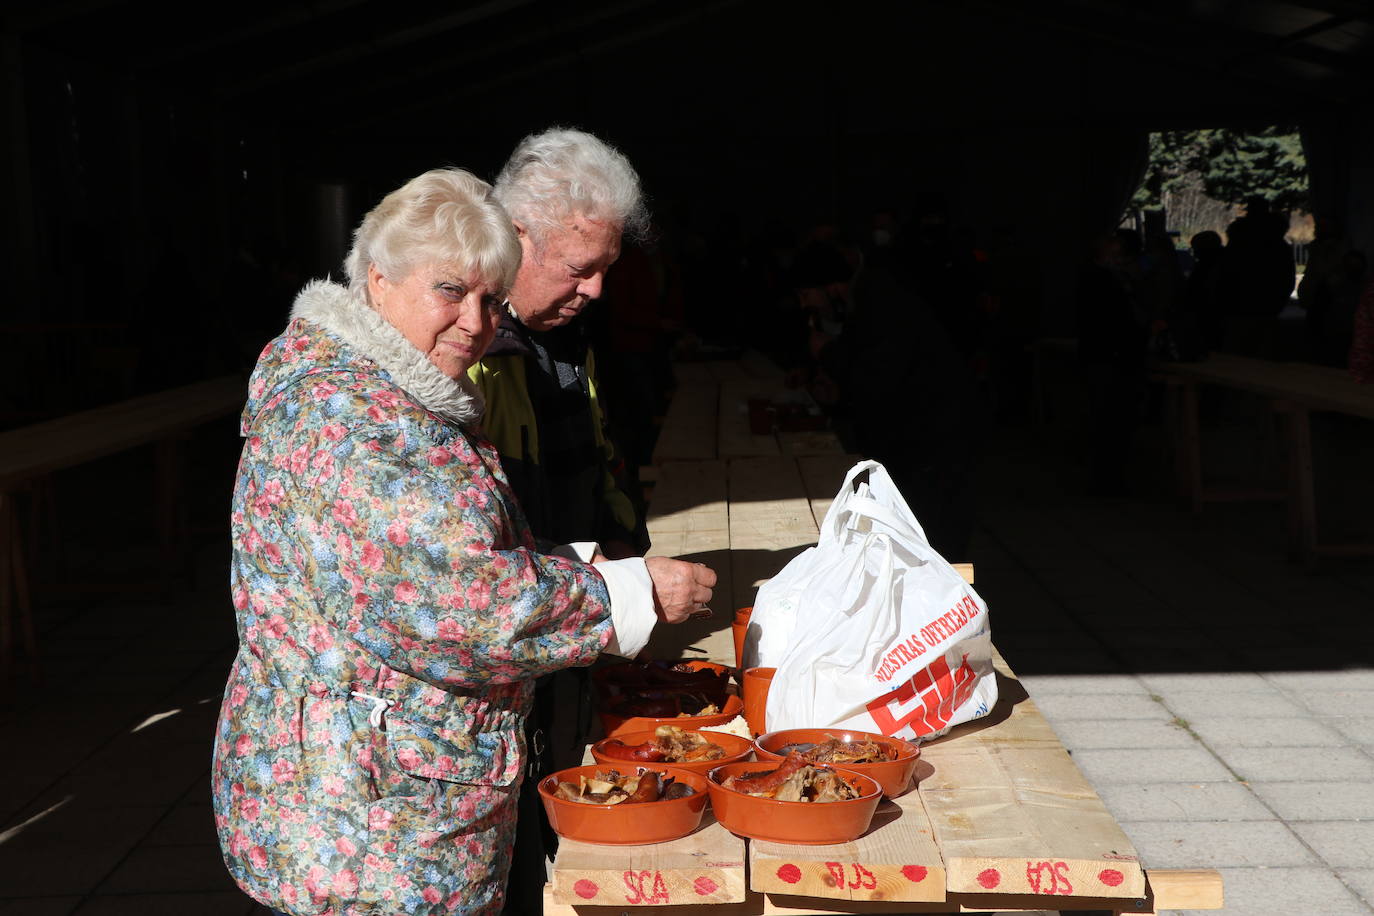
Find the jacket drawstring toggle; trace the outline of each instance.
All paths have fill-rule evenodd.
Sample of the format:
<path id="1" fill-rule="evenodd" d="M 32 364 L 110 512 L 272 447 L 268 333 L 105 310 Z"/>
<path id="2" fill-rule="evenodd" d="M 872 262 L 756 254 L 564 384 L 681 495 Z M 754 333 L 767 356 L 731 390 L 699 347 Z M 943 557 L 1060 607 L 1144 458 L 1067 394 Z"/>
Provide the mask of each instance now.
<path id="1" fill-rule="evenodd" d="M 369 714 L 368 721 L 371 728 L 380 728 L 385 710 L 394 705 L 396 701 L 385 698 L 356 691 L 351 691 L 352 697 L 369 701 L 374 704 Z"/>

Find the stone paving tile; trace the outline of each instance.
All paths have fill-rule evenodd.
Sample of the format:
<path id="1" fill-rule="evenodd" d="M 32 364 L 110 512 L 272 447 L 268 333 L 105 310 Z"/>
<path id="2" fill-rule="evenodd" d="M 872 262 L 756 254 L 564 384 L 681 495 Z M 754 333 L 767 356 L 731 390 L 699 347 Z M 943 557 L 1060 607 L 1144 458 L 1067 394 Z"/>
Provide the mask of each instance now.
<path id="1" fill-rule="evenodd" d="M 1337 647 L 1327 646 L 1253 646 L 1239 649 L 1237 653 L 1255 670 L 1305 670 L 1320 671 L 1331 667 L 1334 658 L 1339 658 L 1338 652 L 1368 651 L 1357 645 Z"/>
<path id="2" fill-rule="evenodd" d="M 85 893 L 93 889 L 143 837 L 162 814 L 157 807 L 110 808 L 89 806 L 85 799 L 76 798 L 31 824 L 0 847 L 0 874 L 5 875 L 4 894 L 36 896 L 54 891 Z"/>
<path id="3" fill-rule="evenodd" d="M 144 839 L 141 845 L 146 846 L 173 845 L 216 845 L 218 841 L 212 812 L 208 806 L 182 804 L 169 810 Z"/>
<path id="4" fill-rule="evenodd" d="M 1284 821 L 1366 819 L 1374 820 L 1374 787 L 1368 782 L 1317 782 L 1311 781 L 1283 782 L 1251 781 L 1249 788 Z"/>
<path id="5" fill-rule="evenodd" d="M 1328 870 L 1310 867 L 1225 867 L 1220 869 L 1223 881 L 1225 906 L 1223 910 L 1196 911 L 1197 916 L 1220 913 L 1230 916 L 1337 916 L 1369 916 L 1373 911 Z"/>
<path id="6" fill-rule="evenodd" d="M 1109 646 L 1125 649 L 1174 649 L 1178 647 L 1194 647 L 1210 645 L 1216 642 L 1207 631 L 1195 628 L 1141 628 L 1123 629 L 1095 627 L 1103 641 Z"/>
<path id="7" fill-rule="evenodd" d="M 1291 823 L 1290 827 L 1300 836 L 1330 865 L 1337 868 L 1362 868 L 1374 863 L 1374 821 L 1312 821 Z"/>
<path id="8" fill-rule="evenodd" d="M 1186 730 L 1169 722 L 1150 719 L 1083 719 L 1079 720 L 1061 720 L 1053 726 L 1062 743 L 1071 750 L 1090 749 L 1133 748 L 1150 749 L 1193 747 L 1197 742 Z"/>
<path id="9" fill-rule="evenodd" d="M 1069 626 L 1062 629 L 1044 627 L 1006 632 L 998 629 L 997 644 L 1000 651 L 1018 654 L 1044 649 L 1100 651 L 1102 644 L 1098 639 L 1076 627 Z"/>
<path id="10" fill-rule="evenodd" d="M 1205 673 L 1159 673 L 1147 672 L 1139 675 L 1140 680 L 1150 692 L 1167 698 L 1171 696 L 1210 693 L 1242 693 L 1253 692 L 1268 693 L 1273 691 L 1274 685 L 1268 683 L 1262 675 L 1254 672 Z"/>
<path id="11" fill-rule="evenodd" d="M 1374 709 L 1374 689 L 1357 690 L 1353 689 L 1337 689 L 1335 690 L 1310 692 L 1296 695 L 1295 700 L 1313 713 L 1320 716 L 1346 715 L 1351 716 L 1369 715 Z"/>
<path id="12" fill-rule="evenodd" d="M 153 894 L 171 892 L 201 893 L 234 891 L 235 887 L 222 860 L 218 845 L 193 846 L 144 846 L 134 850 L 98 888 L 98 894 Z"/>
<path id="13" fill-rule="evenodd" d="M 1340 869 L 1336 872 L 1339 878 L 1343 881 L 1374 910 L 1374 867 L 1366 868 Z"/>
<path id="14" fill-rule="evenodd" d="M 1051 649 L 1026 651 L 1009 648 L 1002 653 L 1019 676 L 1050 673 L 1056 675 L 1091 675 L 1124 671 L 1119 660 L 1100 650 L 1063 650 Z"/>
<path id="15" fill-rule="evenodd" d="M 1374 690 L 1374 668 L 1351 668 L 1326 671 L 1279 671 L 1269 672 L 1263 675 L 1266 680 L 1284 689 L 1303 694 L 1325 691 L 1340 690 Z"/>
<path id="16" fill-rule="evenodd" d="M 1118 647 L 1114 652 L 1115 657 L 1119 657 L 1125 670 L 1136 672 L 1157 672 L 1178 673 L 1213 669 L 1226 660 L 1222 653 L 1194 647 L 1171 648 L 1149 647 Z"/>
<path id="17" fill-rule="evenodd" d="M 1166 782 L 1211 782 L 1232 780 L 1232 774 L 1206 750 L 1194 747 L 1148 751 L 1136 750 L 1091 749 L 1077 750 L 1072 755 L 1073 759 L 1088 780 L 1096 786 Z"/>
<path id="18" fill-rule="evenodd" d="M 1250 718 L 1260 716 L 1295 718 L 1310 717 L 1310 713 L 1287 698 L 1277 688 L 1264 692 L 1246 692 L 1242 693 L 1205 691 L 1158 693 L 1172 715 L 1176 715 L 1189 721 L 1224 717 Z"/>
<path id="19" fill-rule="evenodd" d="M 1322 864 L 1285 825 L 1275 822 L 1198 822 L 1154 821 L 1129 823 L 1122 826 L 1148 868 L 1214 868 L 1232 866 L 1274 867 Z"/>
<path id="20" fill-rule="evenodd" d="M 1043 696 L 1032 694 L 1037 706 L 1052 725 L 1062 720 L 1087 719 L 1097 720 L 1107 716 L 1118 719 L 1144 719 L 1167 720 L 1173 717 L 1170 712 L 1144 694 L 1124 694 L 1111 696 L 1058 694 Z"/>
<path id="21" fill-rule="evenodd" d="M 250 898 L 236 890 L 231 892 L 183 894 L 127 894 L 105 895 L 92 898 L 76 911 L 72 916 L 186 916 L 191 913 L 197 916 L 246 916 L 256 905 Z"/>
<path id="22" fill-rule="evenodd" d="M 1304 747 L 1340 747 L 1348 744 L 1347 739 L 1337 731 L 1310 717 L 1293 718 L 1201 718 L 1188 720 L 1189 727 L 1208 745 L 1214 747 L 1228 746 L 1285 748 Z"/>
<path id="23" fill-rule="evenodd" d="M 1328 748 L 1296 749 L 1288 751 L 1260 748 L 1220 747 L 1213 750 L 1245 781 L 1287 782 L 1292 781 L 1342 781 L 1363 780 L 1374 783 L 1374 759 L 1353 748 Z"/>
<path id="24" fill-rule="evenodd" d="M 1275 815 L 1244 784 L 1233 782 L 1168 783 L 1153 782 L 1146 784 L 1097 785 L 1098 794 L 1111 812 L 1120 822 L 1173 820 L 1184 821 L 1271 821 Z"/>
<path id="25" fill-rule="evenodd" d="M 1323 723 L 1340 732 L 1354 743 L 1368 747 L 1374 747 L 1374 715 L 1364 717 L 1332 717 L 1320 719 Z"/>
<path id="26" fill-rule="evenodd" d="M 1121 674 L 1046 674 L 1024 675 L 1018 671 L 1018 676 L 1037 703 L 1044 697 L 1059 694 L 1078 696 L 1089 694 L 1131 694 L 1145 697 L 1149 693 L 1133 675 Z"/>
<path id="27" fill-rule="evenodd" d="M 72 896 L 68 897 L 38 897 L 16 898 L 0 898 L 0 916 L 69 916 L 81 901 L 81 897 Z"/>
<path id="28" fill-rule="evenodd" d="M 156 744 L 137 740 L 136 734 L 109 746 L 70 771 L 70 790 L 99 804 L 101 800 L 117 799 L 120 805 L 146 805 L 166 807 L 176 802 L 210 766 L 210 747 L 191 744 Z"/>

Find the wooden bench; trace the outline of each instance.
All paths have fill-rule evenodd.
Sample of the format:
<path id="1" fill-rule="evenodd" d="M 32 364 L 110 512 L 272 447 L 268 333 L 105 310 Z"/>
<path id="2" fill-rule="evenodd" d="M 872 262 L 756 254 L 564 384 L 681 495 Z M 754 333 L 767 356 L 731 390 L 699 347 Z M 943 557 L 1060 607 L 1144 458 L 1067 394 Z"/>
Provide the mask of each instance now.
<path id="1" fill-rule="evenodd" d="M 15 630 L 35 672 L 37 652 L 19 519 L 15 508 L 16 494 L 25 486 L 57 471 L 146 444 L 155 444 L 158 486 L 156 497 L 160 531 L 164 547 L 170 545 L 175 535 L 172 521 L 177 500 L 177 453 L 173 439 L 198 425 L 240 411 L 246 399 L 247 379 L 233 374 L 147 395 L 0 433 L 0 683 L 15 661 Z"/>
<path id="2" fill-rule="evenodd" d="M 1286 503 L 1289 536 L 1293 553 L 1310 566 L 1321 555 L 1346 555 L 1374 553 L 1374 544 L 1326 544 L 1318 543 L 1310 420 L 1311 411 L 1330 411 L 1374 420 L 1374 386 L 1357 383 L 1346 370 L 1300 363 L 1284 363 L 1215 352 L 1202 361 L 1159 364 L 1154 374 L 1171 387 L 1170 423 L 1175 449 L 1175 466 L 1181 492 L 1192 511 L 1199 512 L 1204 502 L 1240 498 L 1271 499 Z M 1275 490 L 1219 491 L 1204 486 L 1198 411 L 1198 386 L 1206 384 L 1250 393 L 1268 399 L 1280 421 L 1285 448 L 1286 485 Z"/>

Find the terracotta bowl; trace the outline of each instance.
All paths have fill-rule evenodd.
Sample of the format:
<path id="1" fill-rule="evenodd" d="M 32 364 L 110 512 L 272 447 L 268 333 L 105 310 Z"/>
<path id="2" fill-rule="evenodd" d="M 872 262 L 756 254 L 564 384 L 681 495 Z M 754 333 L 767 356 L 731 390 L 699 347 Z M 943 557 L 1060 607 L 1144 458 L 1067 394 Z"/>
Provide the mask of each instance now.
<path id="1" fill-rule="evenodd" d="M 776 769 L 777 761 L 729 763 L 712 769 L 707 776 L 713 812 L 717 820 L 734 834 L 749 838 L 789 844 L 822 845 L 848 842 L 857 838 L 867 831 L 882 795 L 881 787 L 872 778 L 840 768 L 830 768 L 854 784 L 861 794 L 857 799 L 819 804 L 808 802 L 782 801 L 754 796 L 724 788 L 720 783 L 725 778 Z"/>
<path id="2" fill-rule="evenodd" d="M 895 751 L 898 756 L 894 760 L 875 763 L 847 763 L 839 765 L 842 769 L 870 777 L 878 782 L 887 797 L 896 797 L 909 790 L 920 753 L 918 746 L 906 741 L 878 734 L 835 728 L 826 729 L 801 728 L 776 731 L 760 735 L 754 740 L 757 760 L 781 760 L 785 755 L 778 752 L 780 748 L 793 744 L 804 743 L 819 744 L 833 737 L 845 741 L 870 739 Z"/>
<path id="3" fill-rule="evenodd" d="M 664 765 L 684 769 L 703 774 L 715 767 L 727 763 L 747 760 L 754 749 L 754 743 L 749 739 L 733 734 L 717 732 L 701 732 L 708 740 L 721 746 L 726 756 L 718 759 L 669 763 L 665 761 Z M 589 748 L 594 759 L 600 764 L 627 766 L 633 763 L 616 758 L 605 756 L 602 751 L 606 743 L 613 740 L 619 740 L 632 747 L 655 739 L 655 729 L 623 733 L 597 741 Z M 695 729 L 684 729 L 695 733 Z"/>
<path id="4" fill-rule="evenodd" d="M 701 716 L 653 717 L 632 716 L 627 717 L 606 711 L 600 712 L 600 717 L 606 737 L 620 737 L 627 733 L 652 731 L 660 725 L 669 724 L 688 730 L 695 730 L 705 727 L 725 724 L 741 713 L 744 705 L 739 697 L 733 694 L 728 696 L 721 713 Z"/>
<path id="5" fill-rule="evenodd" d="M 678 782 L 691 786 L 696 792 L 684 798 L 648 803 L 605 805 L 590 805 L 557 798 L 554 794 L 559 781 L 577 782 L 579 777 L 610 768 L 604 764 L 573 767 L 558 771 L 540 780 L 538 790 L 551 825 L 559 836 L 584 842 L 608 845 L 643 845 L 678 839 L 694 831 L 700 823 L 709 795 L 709 786 L 703 774 L 672 766 L 653 764 L 645 768 L 671 776 Z M 635 772 L 639 767 L 621 761 L 618 769 L 623 773 Z"/>
<path id="6" fill-rule="evenodd" d="M 704 677 L 691 691 L 701 693 L 718 702 L 725 694 L 733 670 L 724 665 L 704 660 L 692 659 L 675 662 L 655 664 L 630 661 L 597 668 L 591 673 L 598 700 L 603 708 L 609 708 L 625 698 L 648 693 L 666 695 L 684 692 L 678 689 L 661 669 L 662 664 L 686 666 L 695 672 L 706 672 L 715 677 Z"/>

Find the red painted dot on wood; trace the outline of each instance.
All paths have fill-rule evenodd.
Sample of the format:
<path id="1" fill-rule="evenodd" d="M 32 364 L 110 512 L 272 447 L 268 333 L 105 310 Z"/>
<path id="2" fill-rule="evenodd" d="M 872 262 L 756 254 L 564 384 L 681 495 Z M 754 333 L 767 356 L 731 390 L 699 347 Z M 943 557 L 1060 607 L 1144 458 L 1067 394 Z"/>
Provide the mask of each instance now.
<path id="1" fill-rule="evenodd" d="M 574 885 L 573 891 L 580 897 L 584 899 L 591 899 L 599 893 L 599 886 L 593 881 L 586 879 L 579 879 Z"/>
<path id="2" fill-rule="evenodd" d="M 694 890 L 698 895 L 705 896 L 712 894 L 718 889 L 718 885 L 711 878 L 704 876 L 700 876 L 694 882 Z"/>
<path id="3" fill-rule="evenodd" d="M 902 867 L 901 871 L 904 877 L 913 882 L 919 883 L 927 877 L 928 871 L 926 867 L 917 865 L 907 865 Z"/>
<path id="4" fill-rule="evenodd" d="M 1115 869 L 1103 869 L 1098 876 L 1099 880 L 1104 884 L 1111 887 L 1117 887 L 1124 881 L 1124 877 L 1123 873 Z"/>
<path id="5" fill-rule="evenodd" d="M 983 887 L 990 890 L 996 887 L 1000 884 L 1001 878 L 1000 872 L 996 869 L 990 868 L 978 873 L 976 880 Z"/>
<path id="6" fill-rule="evenodd" d="M 788 863 L 783 865 L 778 868 L 776 874 L 782 880 L 788 883 L 794 884 L 800 881 L 802 876 L 799 868 L 796 865 Z"/>

